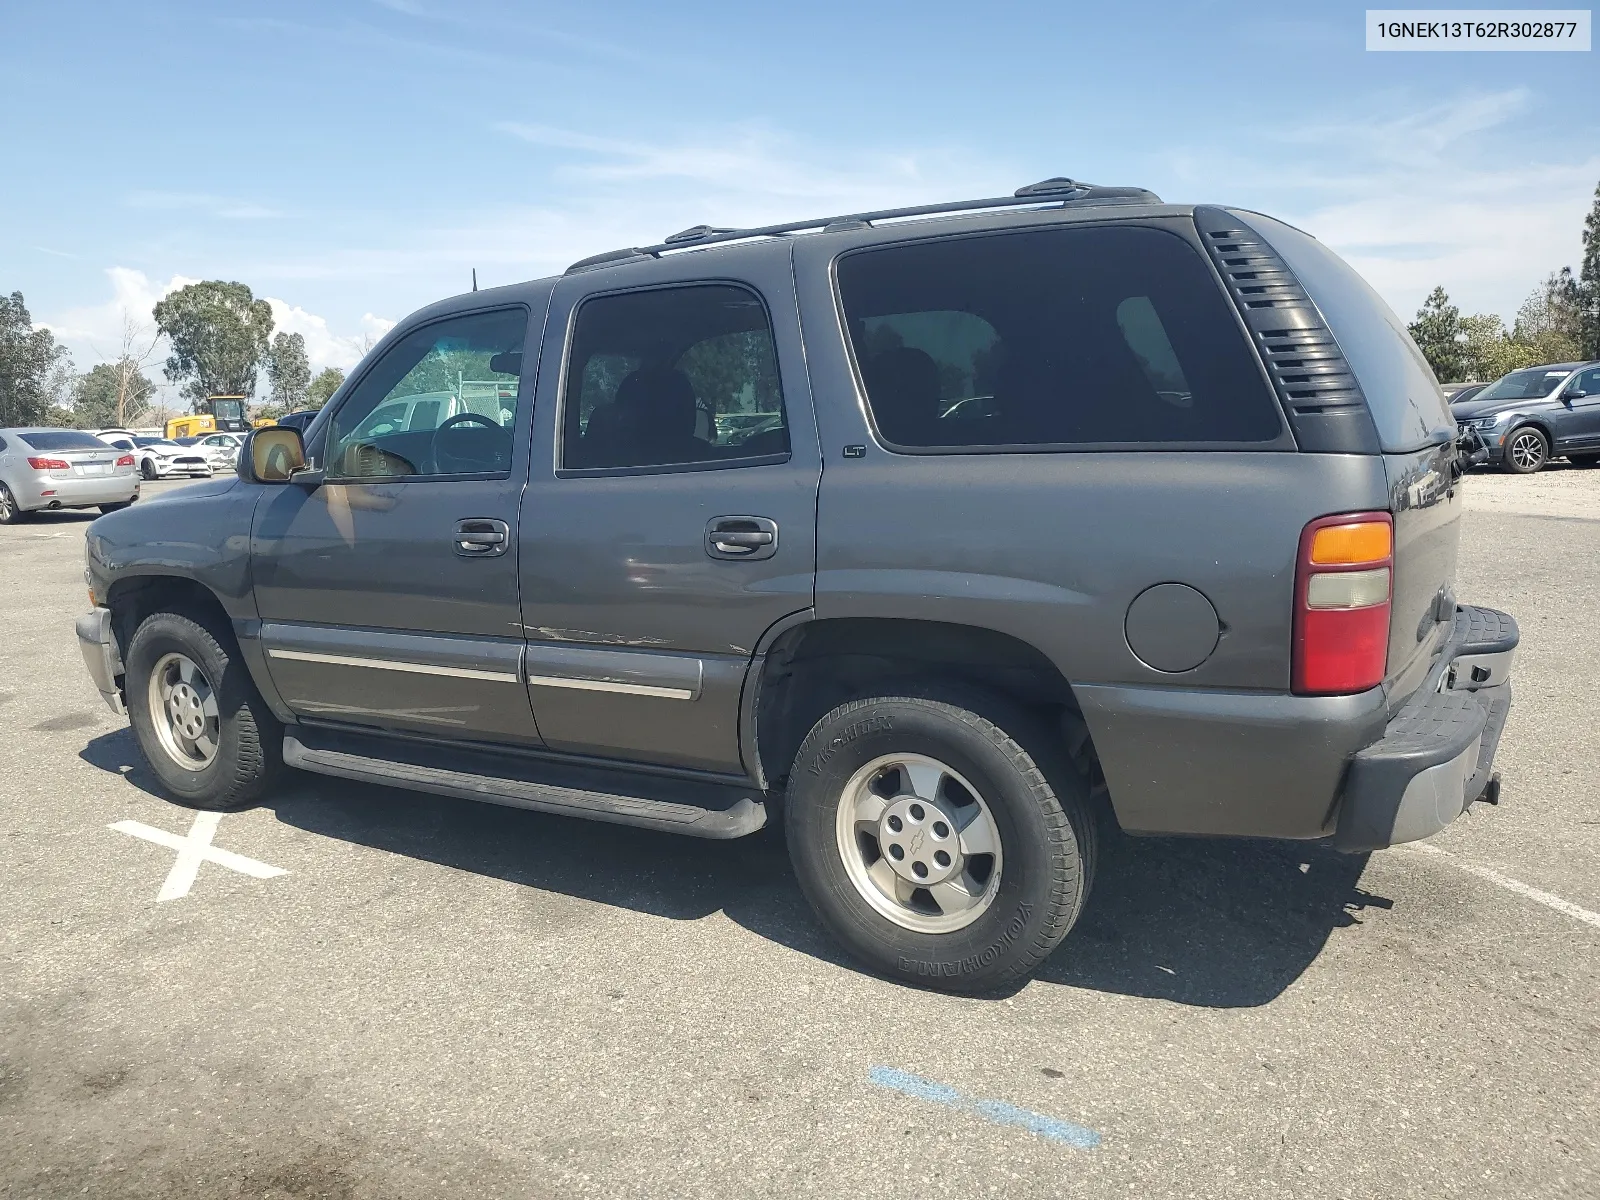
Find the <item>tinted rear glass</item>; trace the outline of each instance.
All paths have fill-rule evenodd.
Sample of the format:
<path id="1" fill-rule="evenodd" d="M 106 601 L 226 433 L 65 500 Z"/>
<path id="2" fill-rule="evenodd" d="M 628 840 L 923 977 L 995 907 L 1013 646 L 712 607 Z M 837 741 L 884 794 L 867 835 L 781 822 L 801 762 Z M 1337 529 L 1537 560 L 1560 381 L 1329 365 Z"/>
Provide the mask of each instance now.
<path id="1" fill-rule="evenodd" d="M 1255 229 L 1279 252 L 1316 304 L 1362 387 L 1384 451 L 1400 453 L 1455 437 L 1455 423 L 1436 378 L 1401 321 L 1361 275 L 1315 238 L 1280 222 L 1254 213 L 1232 212 Z"/>
<path id="2" fill-rule="evenodd" d="M 104 451 L 109 448 L 105 442 L 98 438 L 85 432 L 68 430 L 31 432 L 25 435 L 18 435 L 20 440 L 37 450 L 44 451 L 98 450 Z"/>
<path id="3" fill-rule="evenodd" d="M 1129 443 L 1256 443 L 1274 440 L 1283 431 L 1280 411 L 1210 269 L 1195 249 L 1176 235 L 1146 226 L 1064 228 L 944 239 L 859 252 L 840 259 L 837 277 L 856 358 L 877 427 L 889 444 L 910 448 L 1033 447 Z"/>

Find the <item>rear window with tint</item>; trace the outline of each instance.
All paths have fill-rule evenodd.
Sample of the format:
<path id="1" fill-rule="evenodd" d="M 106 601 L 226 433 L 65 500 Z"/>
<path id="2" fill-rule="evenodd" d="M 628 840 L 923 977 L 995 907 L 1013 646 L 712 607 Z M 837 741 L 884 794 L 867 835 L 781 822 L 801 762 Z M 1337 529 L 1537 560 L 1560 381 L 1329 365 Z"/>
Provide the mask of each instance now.
<path id="1" fill-rule="evenodd" d="M 1250 225 L 1276 249 L 1311 296 L 1353 370 L 1366 398 L 1384 451 L 1403 452 L 1452 439 L 1456 426 L 1436 377 L 1399 318 L 1355 270 L 1316 239 L 1292 227 L 1258 214 L 1236 211 L 1231 214 Z"/>
<path id="2" fill-rule="evenodd" d="M 1223 294 L 1200 253 L 1176 235 L 1146 226 L 1062 228 L 944 239 L 856 252 L 840 259 L 836 274 L 857 363 L 877 428 L 889 444 L 910 449 L 1006 447 L 1034 449 L 1095 444 L 1241 444 L 1271 442 L 1283 431 L 1280 410 Z"/>
<path id="3" fill-rule="evenodd" d="M 104 451 L 110 448 L 107 443 L 94 436 L 82 431 L 60 430 L 56 431 L 39 431 L 18 435 L 19 439 L 36 450 L 46 451 L 97 450 Z"/>

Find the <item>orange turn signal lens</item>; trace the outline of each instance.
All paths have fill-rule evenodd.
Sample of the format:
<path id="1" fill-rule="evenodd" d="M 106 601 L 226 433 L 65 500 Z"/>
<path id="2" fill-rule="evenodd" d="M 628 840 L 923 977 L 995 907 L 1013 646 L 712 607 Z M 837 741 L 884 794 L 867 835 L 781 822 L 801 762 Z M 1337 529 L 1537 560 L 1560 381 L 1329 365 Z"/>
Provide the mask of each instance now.
<path id="1" fill-rule="evenodd" d="M 1392 527 L 1388 522 L 1365 521 L 1323 527 L 1315 531 L 1310 553 L 1310 562 L 1319 565 L 1340 565 L 1384 562 L 1392 556 Z"/>

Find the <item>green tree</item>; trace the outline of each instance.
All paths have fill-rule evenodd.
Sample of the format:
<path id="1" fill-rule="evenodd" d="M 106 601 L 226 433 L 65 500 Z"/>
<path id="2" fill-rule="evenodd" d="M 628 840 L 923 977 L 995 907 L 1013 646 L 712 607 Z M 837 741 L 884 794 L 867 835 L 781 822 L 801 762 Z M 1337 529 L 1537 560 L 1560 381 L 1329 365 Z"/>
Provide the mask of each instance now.
<path id="1" fill-rule="evenodd" d="M 1459 379 L 1462 368 L 1461 337 L 1462 331 L 1459 309 L 1451 303 L 1443 287 L 1436 287 L 1429 295 L 1419 310 L 1415 321 L 1407 329 L 1440 381 Z"/>
<path id="2" fill-rule="evenodd" d="M 172 351 L 165 365 L 166 377 L 173 382 L 184 381 L 183 395 L 196 404 L 212 394 L 249 394 L 254 391 L 258 369 L 267 351 L 273 324 L 270 305 L 254 298 L 250 288 L 239 282 L 206 281 L 183 287 L 156 304 L 153 313 L 158 329 L 170 339 Z"/>
<path id="3" fill-rule="evenodd" d="M 1528 298 L 1519 309 L 1512 333 L 1513 340 L 1530 348 L 1534 363 L 1571 361 L 1581 357 L 1581 298 L 1579 284 L 1568 267 L 1549 276 Z"/>
<path id="4" fill-rule="evenodd" d="M 1462 342 L 1461 353 L 1464 378 L 1481 381 L 1493 380 L 1509 372 L 1539 362 L 1537 351 L 1529 345 L 1514 340 L 1499 315 L 1487 313 L 1461 317 Z"/>
<path id="5" fill-rule="evenodd" d="M 34 328 L 21 291 L 0 297 L 0 426 L 28 425 L 49 421 L 56 403 L 51 376 L 66 353 L 47 328 Z"/>
<path id="6" fill-rule="evenodd" d="M 1600 358 L 1600 184 L 1596 185 L 1594 201 L 1585 219 L 1582 237 L 1583 255 L 1575 291 L 1578 309 L 1577 330 L 1580 356 L 1586 359 Z"/>
<path id="7" fill-rule="evenodd" d="M 345 380 L 345 371 L 336 367 L 328 367 L 317 374 L 309 383 L 305 399 L 306 407 L 314 409 L 320 409 Z"/>
<path id="8" fill-rule="evenodd" d="M 267 359 L 267 370 L 271 402 L 284 413 L 304 406 L 311 378 L 310 367 L 303 336 L 298 333 L 279 333 L 273 340 Z"/>
<path id="9" fill-rule="evenodd" d="M 150 402 L 156 386 L 133 365 L 125 360 L 120 363 L 101 363 L 77 378 L 74 386 L 72 408 L 74 423 L 81 428 L 127 427 L 143 421 L 150 411 Z"/>

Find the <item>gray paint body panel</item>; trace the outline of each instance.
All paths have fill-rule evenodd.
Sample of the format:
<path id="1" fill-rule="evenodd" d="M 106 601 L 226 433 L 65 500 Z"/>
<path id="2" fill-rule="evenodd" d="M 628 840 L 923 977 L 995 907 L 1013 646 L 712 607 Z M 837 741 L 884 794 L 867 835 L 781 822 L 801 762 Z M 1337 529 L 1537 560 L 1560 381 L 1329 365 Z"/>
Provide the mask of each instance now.
<path id="1" fill-rule="evenodd" d="M 1278 693 L 1206 691 L 1169 687 L 1130 687 L 1077 683 L 1074 687 L 1098 751 L 1119 822 L 1131 832 L 1230 835 L 1302 839 L 1318 838 L 1332 831 L 1333 806 L 1349 757 L 1383 735 L 1387 703 L 1381 687 L 1354 696 L 1301 697 Z"/>

